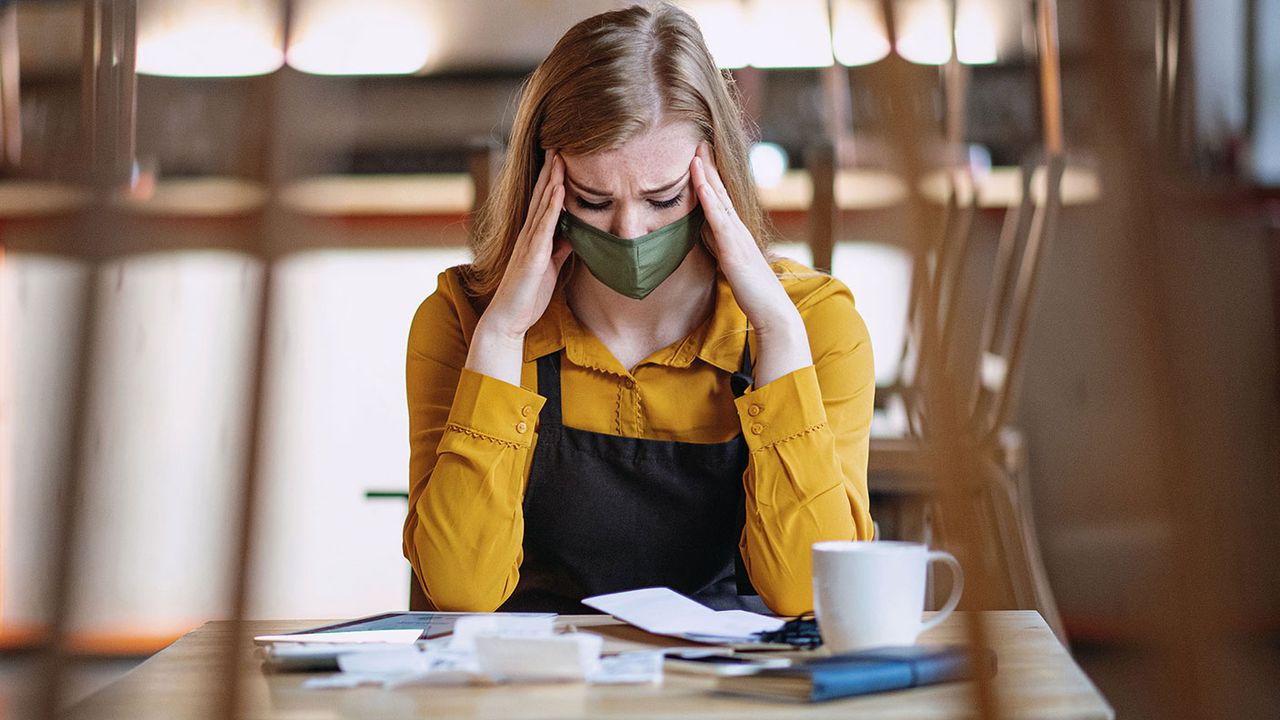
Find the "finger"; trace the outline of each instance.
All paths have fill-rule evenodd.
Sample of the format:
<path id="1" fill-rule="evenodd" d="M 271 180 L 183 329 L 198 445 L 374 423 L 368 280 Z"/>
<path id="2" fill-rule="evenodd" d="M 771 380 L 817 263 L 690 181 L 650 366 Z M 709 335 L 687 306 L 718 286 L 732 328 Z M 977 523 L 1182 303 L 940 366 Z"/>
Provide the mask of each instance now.
<path id="1" fill-rule="evenodd" d="M 710 146 L 704 144 L 699 148 L 702 152 L 702 158 L 704 166 L 704 171 L 708 182 L 716 192 L 725 208 L 732 212 L 734 211 L 732 200 L 727 191 L 718 172 Z"/>
<path id="2" fill-rule="evenodd" d="M 558 185 L 552 187 L 549 202 L 539 223 L 535 230 L 535 242 L 540 256 L 548 254 L 554 240 L 555 230 L 559 217 L 564 191 L 562 186 Z"/>
<path id="3" fill-rule="evenodd" d="M 728 213 L 721 200 L 708 182 L 701 178 L 696 184 L 697 193 L 705 215 L 712 228 L 714 234 L 718 240 L 730 227 Z"/>
<path id="4" fill-rule="evenodd" d="M 544 160 L 538 174 L 532 195 L 532 197 L 539 197 L 544 188 L 551 173 L 556 155 L 554 149 L 547 149 L 544 154 Z"/>
<path id="5" fill-rule="evenodd" d="M 535 223 L 529 230 L 529 237 L 525 240 L 527 248 L 524 261 L 531 270 L 545 268 L 547 260 L 551 258 L 556 222 L 559 216 L 559 205 L 563 195 L 563 188 L 558 186 L 549 188 L 548 204 L 543 207 Z"/>
<path id="6" fill-rule="evenodd" d="M 551 174 L 548 181 L 555 186 L 563 186 L 566 172 L 566 166 L 563 156 L 557 153 L 555 157 Z"/>
<path id="7" fill-rule="evenodd" d="M 552 167 L 544 193 L 545 197 L 540 209 L 540 213 L 533 226 L 534 230 L 533 245 L 537 247 L 540 255 L 546 252 L 545 246 L 549 243 L 554 230 L 554 226 L 559 217 L 559 212 L 563 198 L 563 159 L 558 156 L 552 162 Z M 553 230 L 548 233 L 545 229 L 549 221 Z"/>
<path id="8" fill-rule="evenodd" d="M 554 233 L 554 227 L 559 215 L 559 210 L 563 196 L 563 185 L 556 183 L 548 183 L 544 191 L 544 199 L 539 205 L 538 210 L 527 231 L 528 237 L 526 241 L 530 253 L 536 258 L 546 258 L 549 254 L 549 246 Z"/>
<path id="9" fill-rule="evenodd" d="M 720 195 L 714 188 L 706 165 L 701 158 L 695 158 L 695 165 L 697 169 L 695 183 L 701 201 L 705 210 L 722 216 L 728 213 L 731 209 Z"/>
<path id="10" fill-rule="evenodd" d="M 691 185 L 696 195 L 698 187 L 706 182 L 705 173 L 703 170 L 700 155 L 701 149 L 700 147 L 691 161 L 690 168 Z"/>
<path id="11" fill-rule="evenodd" d="M 530 204 L 522 230 L 532 226 L 531 221 L 544 197 L 544 192 L 553 168 L 556 155 L 555 150 L 547 149 L 544 154 L 544 161 L 530 197 Z"/>
<path id="12" fill-rule="evenodd" d="M 531 209 L 517 238 L 516 247 L 511 257 L 524 259 L 529 253 L 540 254 L 545 252 L 541 247 L 538 228 L 544 219 L 552 202 L 553 190 L 562 184 L 553 181 L 555 177 L 555 166 L 564 162 L 556 155 L 548 165 L 546 174 L 547 178 L 542 187 L 540 194 L 533 197 L 530 204 Z"/>
<path id="13" fill-rule="evenodd" d="M 732 211 L 724 207 L 721 201 L 709 183 L 703 182 L 698 187 L 699 198 L 704 209 L 704 214 L 711 228 L 713 253 L 719 261 L 737 262 L 744 261 L 753 251 L 759 254 L 758 247 L 753 241 L 751 235 Z"/>

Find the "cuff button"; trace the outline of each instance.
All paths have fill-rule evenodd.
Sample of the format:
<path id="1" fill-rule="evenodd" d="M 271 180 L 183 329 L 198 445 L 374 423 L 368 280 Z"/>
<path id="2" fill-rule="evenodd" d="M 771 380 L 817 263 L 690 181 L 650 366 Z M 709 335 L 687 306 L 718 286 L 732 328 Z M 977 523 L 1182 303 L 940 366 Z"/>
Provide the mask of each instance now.
<path id="1" fill-rule="evenodd" d="M 531 406 L 526 405 L 521 408 L 520 412 L 521 416 L 528 418 L 532 411 Z"/>
<path id="2" fill-rule="evenodd" d="M 762 411 L 762 406 L 755 404 L 751 404 L 748 409 L 748 414 L 753 417 L 758 416 Z"/>
<path id="3" fill-rule="evenodd" d="M 764 428 L 760 423 L 753 423 L 750 427 L 750 433 L 757 435 L 761 434 Z"/>
<path id="4" fill-rule="evenodd" d="M 516 426 L 517 432 L 522 434 L 526 432 L 528 428 L 527 422 L 520 421 Z"/>

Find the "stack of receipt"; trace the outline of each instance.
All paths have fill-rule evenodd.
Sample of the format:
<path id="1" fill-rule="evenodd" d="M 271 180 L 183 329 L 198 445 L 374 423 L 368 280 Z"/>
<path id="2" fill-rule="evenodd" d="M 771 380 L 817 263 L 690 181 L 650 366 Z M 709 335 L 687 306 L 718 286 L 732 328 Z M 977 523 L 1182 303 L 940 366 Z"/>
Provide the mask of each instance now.
<path id="1" fill-rule="evenodd" d="M 339 673 L 307 679 L 304 688 L 342 688 L 374 684 L 389 688 L 423 685 L 493 684 L 511 682 L 587 682 L 600 684 L 651 683 L 661 680 L 662 655 L 659 651 L 640 651 L 602 658 L 603 637 L 586 632 L 554 633 L 554 615 L 478 614 L 456 618 L 450 636 L 424 640 L 389 635 L 379 639 L 346 638 L 347 643 L 314 643 L 314 635 L 301 642 L 290 642 L 291 636 L 261 636 L 260 641 L 271 639 L 264 651 L 268 664 L 280 669 L 316 670 L 298 659 L 313 656 L 315 648 L 341 647 L 333 656 Z"/>

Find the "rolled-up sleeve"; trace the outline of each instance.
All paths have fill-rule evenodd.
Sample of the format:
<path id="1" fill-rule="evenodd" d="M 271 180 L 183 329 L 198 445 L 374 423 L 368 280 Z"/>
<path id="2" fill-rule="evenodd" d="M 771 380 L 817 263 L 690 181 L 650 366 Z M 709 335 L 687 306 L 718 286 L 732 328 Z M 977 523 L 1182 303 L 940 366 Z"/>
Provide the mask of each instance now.
<path id="1" fill-rule="evenodd" d="M 766 604 L 781 615 L 796 615 L 812 610 L 811 545 L 817 541 L 871 539 L 873 530 L 869 508 L 866 473 L 875 384 L 869 335 L 847 288 L 834 280 L 829 292 L 808 307 L 800 307 L 815 362 L 738 397 L 736 405 L 750 455 L 743 485 L 746 491 L 746 520 L 740 546 L 749 576 Z"/>

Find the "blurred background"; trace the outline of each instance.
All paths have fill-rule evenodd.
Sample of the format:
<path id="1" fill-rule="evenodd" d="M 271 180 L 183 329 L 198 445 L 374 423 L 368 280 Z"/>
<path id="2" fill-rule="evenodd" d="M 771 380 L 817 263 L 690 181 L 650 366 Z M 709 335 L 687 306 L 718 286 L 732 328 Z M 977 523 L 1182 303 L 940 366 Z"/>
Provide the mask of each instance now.
<path id="1" fill-rule="evenodd" d="M 0 714 L 12 703 L 29 659 L 53 642 L 80 662 L 72 695 L 83 695 L 209 618 L 339 618 L 406 607 L 410 581 L 400 542 L 409 469 L 403 362 L 409 320 L 444 268 L 466 262 L 469 219 L 499 165 L 522 82 L 569 25 L 627 2 L 574 0 L 0 0 L 0 679 Z M 928 435 L 920 404 L 920 328 L 936 324 L 957 396 L 975 397 L 982 450 L 998 458 L 1001 498 L 976 516 L 1006 533 L 993 572 L 1017 577 L 996 605 L 1041 609 L 1122 716 L 1280 716 L 1276 338 L 1280 325 L 1280 0 L 686 0 L 719 64 L 734 77 L 753 129 L 752 170 L 784 255 L 830 272 L 851 287 L 874 340 L 878 393 L 871 480 L 883 533 L 947 543 L 927 493 L 911 482 L 914 441 Z M 1205 648 L 1231 653 L 1230 670 L 1177 670 Z M 1198 705 L 1178 707 L 1177 678 L 1199 688 Z M 994 327 L 1011 317 L 1014 329 L 1004 345 Z"/>

